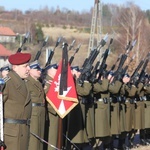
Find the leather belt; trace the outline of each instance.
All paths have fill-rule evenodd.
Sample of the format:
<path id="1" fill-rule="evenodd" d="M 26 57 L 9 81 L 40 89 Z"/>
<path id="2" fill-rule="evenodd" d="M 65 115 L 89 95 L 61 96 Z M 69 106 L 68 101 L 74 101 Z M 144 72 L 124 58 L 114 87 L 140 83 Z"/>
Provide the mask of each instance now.
<path id="1" fill-rule="evenodd" d="M 10 123 L 15 124 L 23 124 L 30 125 L 30 119 L 25 120 L 21 119 L 14 119 L 8 118 L 4 118 L 4 123 L 8 123 L 12 124 Z"/>
<path id="2" fill-rule="evenodd" d="M 37 106 L 45 107 L 44 106 L 46 105 L 43 103 L 32 103 L 32 107 Z"/>

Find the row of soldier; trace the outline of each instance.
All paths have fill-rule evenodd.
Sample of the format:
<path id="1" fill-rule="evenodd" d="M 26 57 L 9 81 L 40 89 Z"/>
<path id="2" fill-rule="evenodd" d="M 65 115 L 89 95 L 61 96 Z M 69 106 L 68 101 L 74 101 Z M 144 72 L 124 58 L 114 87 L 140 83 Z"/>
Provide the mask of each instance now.
<path id="1" fill-rule="evenodd" d="M 77 67 L 71 67 L 73 76 L 75 80 L 79 103 L 63 120 L 64 128 L 63 132 L 65 136 L 63 146 L 64 149 L 96 149 L 102 141 L 103 149 L 113 149 L 114 147 L 113 143 L 117 135 L 119 139 L 118 149 L 129 149 L 135 146 L 133 142 L 133 138 L 137 131 L 140 130 L 140 134 L 141 144 L 145 145 L 149 144 L 150 136 L 149 132 L 150 122 L 148 115 L 150 110 L 149 106 L 150 80 L 148 75 L 145 75 L 144 80 L 136 85 L 130 82 L 130 78 L 128 74 L 124 74 L 122 78 L 114 81 L 114 72 L 109 71 L 101 76 L 100 79 L 95 82 L 90 82 L 85 78 L 81 86 L 78 80 L 83 71 Z M 10 70 L 7 65 L 1 68 L 1 73 L 6 81 L 3 89 L 4 113 L 4 141 L 8 149 L 22 150 L 33 149 L 39 150 L 46 149 L 57 149 L 58 133 L 58 121 L 59 117 L 51 105 L 46 100 L 46 94 L 58 68 L 57 64 L 49 65 L 45 68 L 46 74 L 42 83 L 39 80 L 42 74 L 42 70 L 38 61 L 29 62 L 32 56 L 28 53 L 23 53 L 19 52 L 10 56 L 8 60 L 12 66 Z M 125 145 L 125 139 L 128 137 L 129 144 Z M 48 141 L 49 145 L 45 146 L 43 140 Z M 97 78 L 99 75 L 97 72 Z"/>

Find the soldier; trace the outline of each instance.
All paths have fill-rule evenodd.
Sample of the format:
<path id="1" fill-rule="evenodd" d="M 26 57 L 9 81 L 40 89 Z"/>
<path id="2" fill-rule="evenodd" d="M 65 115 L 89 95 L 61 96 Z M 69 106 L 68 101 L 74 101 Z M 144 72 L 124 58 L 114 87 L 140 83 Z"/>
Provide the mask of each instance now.
<path id="1" fill-rule="evenodd" d="M 93 84 L 93 89 L 95 96 L 94 94 L 95 102 L 95 134 L 95 138 L 103 142 L 103 148 L 106 149 L 110 149 L 111 136 L 110 123 L 110 109 L 109 94 L 108 90 L 109 80 L 106 78 L 101 77 L 101 79 L 100 81 Z"/>
<path id="2" fill-rule="evenodd" d="M 10 70 L 10 66 L 7 64 L 8 65 L 3 65 L 5 66 L 1 67 L 1 70 L 0 68 L 2 78 L 5 78 L 9 72 Z"/>
<path id="3" fill-rule="evenodd" d="M 92 88 L 92 84 L 87 81 L 84 81 L 83 86 L 79 85 L 78 81 L 77 81 L 80 75 L 79 67 L 77 66 L 73 66 L 75 67 L 71 67 L 73 76 L 75 77 L 74 80 L 75 78 L 76 89 L 78 97 L 79 102 L 77 106 L 68 114 L 68 118 L 67 135 L 68 137 L 74 145 L 78 147 L 78 149 L 91 149 L 89 145 L 88 134 L 86 131 L 86 125 L 88 124 L 85 124 L 87 120 L 87 118 L 85 118 L 85 103 L 87 102 L 83 101 L 88 99 L 82 99 L 89 95 Z M 70 149 L 75 149 L 75 148 L 76 147 L 72 148 Z M 69 149 L 71 148 L 67 147 L 67 149 Z"/>
<path id="4" fill-rule="evenodd" d="M 30 92 L 32 104 L 32 112 L 31 117 L 30 130 L 31 134 L 30 132 L 29 150 L 43 150 L 43 144 L 41 140 L 36 137 L 31 133 L 33 133 L 40 137 L 42 139 L 44 139 L 44 135 L 45 119 L 45 93 L 43 88 L 41 82 L 39 82 L 39 77 L 40 79 L 42 69 L 41 68 L 38 62 L 39 61 L 35 61 L 31 63 L 30 64 L 30 75 L 27 79 L 27 86 Z"/>
<path id="5" fill-rule="evenodd" d="M 150 79 L 148 75 L 146 78 L 146 81 L 143 88 L 145 92 L 145 102 L 144 100 L 145 106 L 145 139 L 148 144 L 150 144 L 150 116 L 149 118 L 150 112 Z"/>
<path id="6" fill-rule="evenodd" d="M 58 115 L 51 105 L 51 104 L 47 102 L 47 112 L 48 117 L 46 121 L 46 126 L 45 133 L 49 135 L 45 135 L 48 139 L 48 141 L 52 146 L 57 147 L 58 131 L 58 121 L 59 117 Z M 50 65 L 49 65 L 45 68 L 46 74 L 44 81 L 44 87 L 45 93 L 47 93 L 49 89 L 55 75 L 57 70 L 58 66 L 57 64 L 52 64 Z M 49 146 L 48 149 L 49 150 L 53 150 L 54 148 Z"/>
<path id="7" fill-rule="evenodd" d="M 120 89 L 122 85 L 122 82 L 118 80 L 114 81 L 113 82 L 114 76 L 114 74 L 113 73 L 109 73 L 108 77 L 109 81 L 109 85 L 108 89 L 110 93 L 110 117 L 111 115 L 110 120 L 111 132 L 112 138 L 111 147 L 114 147 L 113 143 L 116 137 L 117 136 L 121 133 L 120 124 L 120 103 L 121 99 L 120 94 Z"/>
<path id="8" fill-rule="evenodd" d="M 30 94 L 26 85 L 26 81 L 25 78 L 29 77 L 29 72 L 30 68 L 28 63 L 31 57 L 31 54 L 27 53 L 18 53 L 11 55 L 8 59 L 11 64 L 12 64 L 12 69 L 8 74 L 8 75 L 3 91 L 4 111 L 4 140 L 7 147 L 7 150 L 26 150 L 28 149 L 29 139 L 29 121 L 31 116 L 31 112 L 32 108 L 31 103 Z"/>
<path id="9" fill-rule="evenodd" d="M 135 120 L 135 96 L 137 89 L 135 85 L 130 83 L 129 84 L 130 78 L 130 76 L 129 75 L 125 75 L 123 78 L 123 82 L 124 84 L 122 85 L 121 92 L 121 96 L 122 94 L 125 98 L 125 114 L 124 118 L 121 119 L 125 119 L 125 132 L 123 128 L 122 131 L 122 132 L 120 136 L 120 141 L 121 146 L 129 148 L 133 148 L 135 146 L 133 142 L 134 138 L 134 134 L 137 132 L 134 130 Z M 125 143 L 125 139 L 127 135 L 128 134 L 129 134 L 128 137 L 129 144 L 126 147 Z M 123 123 L 122 126 L 123 127 Z"/>
<path id="10" fill-rule="evenodd" d="M 142 82 L 139 82 L 137 86 L 136 102 L 135 111 L 135 125 L 134 129 L 136 130 L 140 130 L 140 143 L 141 145 L 145 145 L 149 144 L 145 141 L 145 132 L 144 134 L 145 130 L 144 132 L 145 126 L 145 118 L 144 113 L 145 115 L 144 111 L 145 109 L 144 96 L 144 92 L 143 88 L 144 86 Z"/>

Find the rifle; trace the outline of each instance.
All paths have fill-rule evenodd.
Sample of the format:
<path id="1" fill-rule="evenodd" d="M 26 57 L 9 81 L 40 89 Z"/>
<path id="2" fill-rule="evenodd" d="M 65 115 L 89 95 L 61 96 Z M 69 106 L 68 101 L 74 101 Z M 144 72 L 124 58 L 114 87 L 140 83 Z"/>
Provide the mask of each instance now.
<path id="1" fill-rule="evenodd" d="M 73 40 L 71 44 L 72 45 L 70 45 L 68 50 L 70 51 L 73 47 L 74 46 L 75 40 Z"/>
<path id="2" fill-rule="evenodd" d="M 45 67 L 49 65 L 50 64 L 54 54 L 55 50 L 55 49 L 59 44 L 61 40 L 61 38 L 60 36 L 57 40 L 57 41 L 54 48 L 52 49 L 54 50 L 51 50 L 47 61 L 45 65 Z"/>
<path id="3" fill-rule="evenodd" d="M 29 32 L 27 32 L 23 41 L 21 45 L 18 49 L 16 53 L 18 53 L 22 51 L 22 48 L 23 46 L 26 42 L 29 36 Z"/>
<path id="4" fill-rule="evenodd" d="M 110 47 L 111 43 L 112 45 L 113 39 L 111 38 L 108 48 L 107 48 L 102 56 L 103 58 L 101 65 L 100 63 L 99 71 L 99 75 L 98 80 L 100 80 L 100 78 L 103 74 L 106 69 L 107 65 L 106 64 L 106 60 L 108 56 Z"/>
<path id="5" fill-rule="evenodd" d="M 100 65 L 100 60 L 97 62 L 94 68 L 92 74 L 91 72 L 91 76 L 89 80 L 91 80 L 89 81 L 93 83 L 97 81 L 96 78 L 96 74 L 99 73 L 98 81 L 100 78 L 101 75 L 102 77 L 102 73 L 103 75 L 105 68 L 106 70 L 107 65 L 106 64 L 106 60 L 108 56 L 109 52 L 110 45 L 111 45 L 113 41 L 112 37 L 111 39 L 107 49 L 105 51 L 102 55 L 101 58 L 102 60 Z"/>
<path id="6" fill-rule="evenodd" d="M 39 59 L 40 55 L 41 55 L 41 51 L 43 48 L 47 43 L 49 37 L 47 36 L 43 43 L 41 48 L 40 49 L 37 53 L 34 59 L 34 61 Z"/>
<path id="7" fill-rule="evenodd" d="M 134 54 L 132 58 L 131 58 L 129 63 L 127 64 L 129 65 L 126 65 L 122 72 L 122 77 L 125 75 L 130 64 L 133 60 L 134 60 L 135 56 Z"/>
<path id="8" fill-rule="evenodd" d="M 79 44 L 77 48 L 76 48 L 74 53 L 69 60 L 69 64 L 71 65 L 74 59 L 75 55 L 79 50 L 81 46 L 81 44 Z"/>
<path id="9" fill-rule="evenodd" d="M 145 77 L 145 71 L 149 61 L 150 53 L 150 52 L 149 52 L 146 57 L 145 59 L 146 59 L 144 63 L 141 71 L 139 75 L 139 79 L 137 83 L 138 85 L 139 82 L 143 82 Z"/>
<path id="10" fill-rule="evenodd" d="M 126 49 L 126 53 L 122 55 L 117 69 L 114 74 L 114 77 L 112 82 L 115 82 L 116 80 L 120 80 L 122 77 L 123 66 L 128 56 L 128 53 L 132 50 L 136 43 L 136 40 L 134 40 L 131 45 L 129 45 Z"/>
<path id="11" fill-rule="evenodd" d="M 84 63 L 83 68 L 83 69 L 78 79 L 78 83 L 82 85 L 85 79 L 88 79 L 90 75 L 90 73 L 93 68 L 93 63 L 98 55 L 100 50 L 106 43 L 107 37 L 108 39 L 108 35 L 107 33 L 103 39 L 102 39 L 100 43 L 97 47 L 96 49 L 92 50 L 89 56 L 85 61 L 87 62 L 85 63 L 84 61 L 83 65 Z"/>
<path id="12" fill-rule="evenodd" d="M 5 83 L 3 79 L 0 78 L 0 150 L 2 150 L 6 149 L 6 144 L 5 146 L 4 139 L 3 126 L 3 118 L 4 120 L 3 115 L 3 103 L 2 90 Z"/>
<path id="13" fill-rule="evenodd" d="M 135 79 L 137 78 L 138 74 L 138 72 L 142 66 L 144 62 L 144 60 L 141 60 L 137 67 L 136 68 L 131 76 L 130 80 L 128 84 L 130 85 L 132 83 L 135 85 L 136 80 Z"/>

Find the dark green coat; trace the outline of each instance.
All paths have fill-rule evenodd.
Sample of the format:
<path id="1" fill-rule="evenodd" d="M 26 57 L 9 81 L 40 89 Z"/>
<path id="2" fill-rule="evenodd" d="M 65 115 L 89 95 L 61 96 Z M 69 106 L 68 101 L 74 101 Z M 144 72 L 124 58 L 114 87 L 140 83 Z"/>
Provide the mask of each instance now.
<path id="1" fill-rule="evenodd" d="M 44 139 L 44 135 L 45 119 L 45 106 L 32 106 L 31 122 L 30 127 L 30 131 L 35 134 L 39 136 L 40 138 Z M 27 83 L 28 90 L 30 91 L 31 99 L 32 103 L 38 103 L 45 104 L 45 95 L 44 90 L 41 83 L 37 80 L 33 79 L 31 76 L 27 78 L 28 82 Z M 27 150 L 31 150 L 35 149 L 38 150 L 42 150 L 43 148 L 43 144 L 40 140 L 36 138 L 31 134 L 30 133 L 29 149 Z"/>
<path id="2" fill-rule="evenodd" d="M 32 109 L 31 105 L 31 101 L 29 92 L 27 88 L 26 87 L 26 81 L 21 79 L 15 72 L 11 71 L 10 71 L 8 75 L 9 79 L 6 83 L 4 88 L 3 90 L 4 110 L 4 118 L 18 119 L 23 120 L 21 119 L 25 119 L 25 120 L 31 117 L 31 109 Z M 7 147 L 7 150 L 27 150 L 28 146 L 29 138 L 29 126 L 25 124 L 16 124 L 4 123 L 4 140 Z"/>

